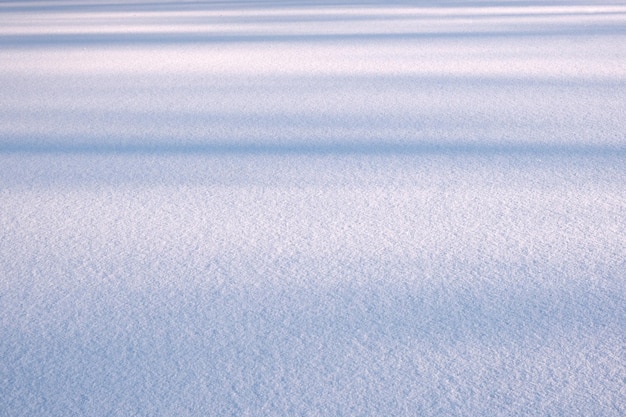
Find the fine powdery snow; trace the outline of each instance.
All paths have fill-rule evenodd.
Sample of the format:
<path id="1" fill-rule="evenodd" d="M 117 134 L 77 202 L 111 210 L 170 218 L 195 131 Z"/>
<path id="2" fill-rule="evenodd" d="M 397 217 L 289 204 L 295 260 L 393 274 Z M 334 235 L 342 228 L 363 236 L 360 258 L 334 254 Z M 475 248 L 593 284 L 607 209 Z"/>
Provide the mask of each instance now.
<path id="1" fill-rule="evenodd" d="M 606 1 L 340 1 L 1 0 L 0 5 L 0 416 L 622 416 L 626 414 L 626 3 Z"/>

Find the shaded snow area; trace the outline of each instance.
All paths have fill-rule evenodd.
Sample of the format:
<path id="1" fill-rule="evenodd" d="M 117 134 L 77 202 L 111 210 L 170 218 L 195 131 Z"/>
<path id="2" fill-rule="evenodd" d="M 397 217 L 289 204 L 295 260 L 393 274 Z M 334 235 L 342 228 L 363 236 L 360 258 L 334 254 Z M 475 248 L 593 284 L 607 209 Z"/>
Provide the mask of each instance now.
<path id="1" fill-rule="evenodd" d="M 0 6 L 0 416 L 624 416 L 626 407 L 626 3 L 559 1 L 197 1 L 135 0 L 1 1 Z"/>

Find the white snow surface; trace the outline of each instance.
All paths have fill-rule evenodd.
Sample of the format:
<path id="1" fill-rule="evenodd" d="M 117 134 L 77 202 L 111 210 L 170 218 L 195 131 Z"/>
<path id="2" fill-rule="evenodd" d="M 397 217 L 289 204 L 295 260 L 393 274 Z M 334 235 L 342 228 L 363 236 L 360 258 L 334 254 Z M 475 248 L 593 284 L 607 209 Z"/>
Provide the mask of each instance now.
<path id="1" fill-rule="evenodd" d="M 624 416 L 626 408 L 626 2 L 578 1 L 214 1 L 118 0 L 4 1 L 0 1 L 0 416 L 367 416 Z"/>

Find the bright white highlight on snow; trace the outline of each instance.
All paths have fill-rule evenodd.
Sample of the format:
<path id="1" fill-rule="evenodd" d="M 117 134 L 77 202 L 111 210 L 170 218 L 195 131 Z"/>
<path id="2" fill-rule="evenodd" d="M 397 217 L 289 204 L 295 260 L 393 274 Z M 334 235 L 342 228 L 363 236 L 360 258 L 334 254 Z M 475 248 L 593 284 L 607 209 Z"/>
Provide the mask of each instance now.
<path id="1" fill-rule="evenodd" d="M 626 354 L 626 3 L 499 1 L 495 2 L 257 1 L 207 2 L 58 0 L 0 2 L 0 399 L 0 415 L 528 415 L 625 415 Z"/>

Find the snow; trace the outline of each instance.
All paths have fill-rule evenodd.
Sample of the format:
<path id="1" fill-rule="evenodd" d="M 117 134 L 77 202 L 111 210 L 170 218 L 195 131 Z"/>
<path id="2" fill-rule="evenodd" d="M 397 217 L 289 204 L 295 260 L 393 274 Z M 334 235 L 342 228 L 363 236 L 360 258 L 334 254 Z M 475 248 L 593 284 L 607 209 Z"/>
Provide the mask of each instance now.
<path id="1" fill-rule="evenodd" d="M 254 1 L 208 2 L 54 0 L 0 1 L 0 415 L 425 415 L 622 416 L 626 407 L 626 2 L 450 1 Z"/>

